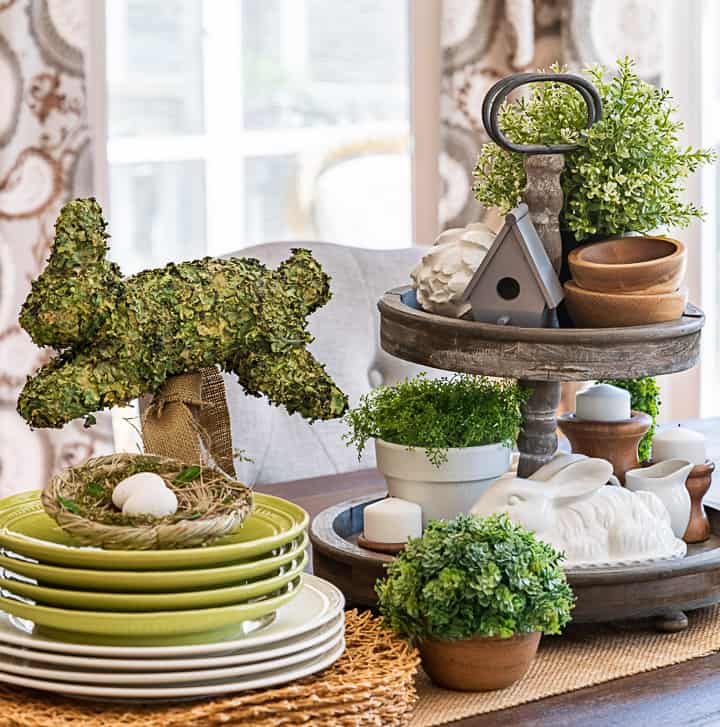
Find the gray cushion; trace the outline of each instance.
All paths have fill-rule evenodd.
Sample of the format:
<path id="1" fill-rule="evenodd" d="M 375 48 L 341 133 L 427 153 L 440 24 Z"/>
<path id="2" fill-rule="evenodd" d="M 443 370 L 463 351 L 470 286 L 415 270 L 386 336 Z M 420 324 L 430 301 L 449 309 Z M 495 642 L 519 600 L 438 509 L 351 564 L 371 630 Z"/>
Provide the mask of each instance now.
<path id="1" fill-rule="evenodd" d="M 315 339 L 310 348 L 316 357 L 324 363 L 336 383 L 349 395 L 351 406 L 356 404 L 360 396 L 379 384 L 397 382 L 423 369 L 390 356 L 380 349 L 377 300 L 387 289 L 408 283 L 410 271 L 423 253 L 422 247 L 386 251 L 370 250 L 316 242 L 288 243 L 272 243 L 246 248 L 232 255 L 257 258 L 270 267 L 277 267 L 289 254 L 292 247 L 309 248 L 332 279 L 331 286 L 333 297 L 329 303 L 311 316 L 309 328 Z M 226 381 L 235 449 L 243 449 L 254 461 L 250 463 L 236 461 L 237 474 L 248 484 L 262 484 L 351 471 L 375 466 L 372 444 L 359 463 L 355 449 L 346 446 L 341 437 L 347 428 L 339 421 L 319 422 L 311 425 L 298 414 L 289 417 L 284 408 L 268 406 L 267 400 L 246 396 L 233 375 L 227 374 Z"/>

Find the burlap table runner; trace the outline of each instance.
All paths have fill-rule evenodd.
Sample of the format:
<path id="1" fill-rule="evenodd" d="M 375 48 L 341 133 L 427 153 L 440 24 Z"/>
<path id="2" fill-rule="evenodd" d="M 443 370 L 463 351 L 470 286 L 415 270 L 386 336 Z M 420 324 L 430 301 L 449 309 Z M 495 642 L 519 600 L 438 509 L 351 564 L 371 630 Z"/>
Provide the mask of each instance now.
<path id="1" fill-rule="evenodd" d="M 491 712 L 686 661 L 720 650 L 720 606 L 688 613 L 689 626 L 685 631 L 674 634 L 663 634 L 652 631 L 650 627 L 638 623 L 619 626 L 597 626 L 572 629 L 561 637 L 544 637 L 539 652 L 528 673 L 521 681 L 506 689 L 487 693 L 464 693 L 447 691 L 434 686 L 423 672 L 417 678 L 419 699 L 409 722 L 410 727 L 429 727 L 472 716 Z"/>

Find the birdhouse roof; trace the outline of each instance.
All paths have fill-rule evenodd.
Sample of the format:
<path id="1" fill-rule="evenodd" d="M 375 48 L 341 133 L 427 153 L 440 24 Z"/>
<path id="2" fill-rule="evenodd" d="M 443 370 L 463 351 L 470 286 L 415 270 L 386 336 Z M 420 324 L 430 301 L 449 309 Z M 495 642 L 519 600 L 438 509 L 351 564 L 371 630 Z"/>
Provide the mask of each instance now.
<path id="1" fill-rule="evenodd" d="M 528 208 L 524 202 L 506 214 L 505 224 L 496 237 L 493 244 L 469 283 L 462 297 L 462 301 L 468 301 L 487 270 L 492 266 L 493 260 L 503 244 L 512 240 L 516 242 L 523 255 L 544 298 L 548 308 L 556 308 L 564 297 L 563 289 L 541 240 L 530 218 Z"/>

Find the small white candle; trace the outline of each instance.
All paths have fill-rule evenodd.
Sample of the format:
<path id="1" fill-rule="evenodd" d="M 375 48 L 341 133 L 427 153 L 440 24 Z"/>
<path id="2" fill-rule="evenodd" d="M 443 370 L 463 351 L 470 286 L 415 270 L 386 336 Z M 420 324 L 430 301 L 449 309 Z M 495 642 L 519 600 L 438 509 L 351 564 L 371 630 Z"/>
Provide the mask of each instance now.
<path id="1" fill-rule="evenodd" d="M 422 508 L 417 504 L 398 498 L 389 497 L 367 506 L 364 511 L 364 537 L 369 541 L 379 543 L 404 543 L 410 538 L 420 537 L 422 533 Z"/>
<path id="2" fill-rule="evenodd" d="M 576 418 L 581 420 L 607 422 L 627 420 L 631 417 L 630 395 L 628 391 L 618 387 L 606 384 L 597 384 L 576 395 Z"/>
<path id="3" fill-rule="evenodd" d="M 652 458 L 654 462 L 660 462 L 671 459 L 683 459 L 689 461 L 695 465 L 706 463 L 706 440 L 704 434 L 682 427 L 678 426 L 665 429 L 657 433 L 652 440 Z"/>

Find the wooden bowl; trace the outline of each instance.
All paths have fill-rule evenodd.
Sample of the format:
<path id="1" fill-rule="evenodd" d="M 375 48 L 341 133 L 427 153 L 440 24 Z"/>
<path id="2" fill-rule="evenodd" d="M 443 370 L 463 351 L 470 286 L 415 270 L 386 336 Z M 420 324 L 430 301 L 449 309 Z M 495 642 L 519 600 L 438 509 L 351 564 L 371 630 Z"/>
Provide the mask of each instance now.
<path id="1" fill-rule="evenodd" d="M 668 293 L 611 293 L 586 290 L 573 281 L 564 283 L 566 307 L 577 328 L 608 328 L 645 325 L 675 320 L 681 318 L 687 302 L 687 290 L 679 290 Z"/>
<path id="2" fill-rule="evenodd" d="M 572 277 L 577 285 L 587 290 L 612 293 L 632 292 L 653 293 L 672 293 L 680 287 L 685 273 L 686 261 L 686 247 L 679 241 L 663 237 L 623 237 L 584 245 L 570 252 L 568 261 Z"/>

